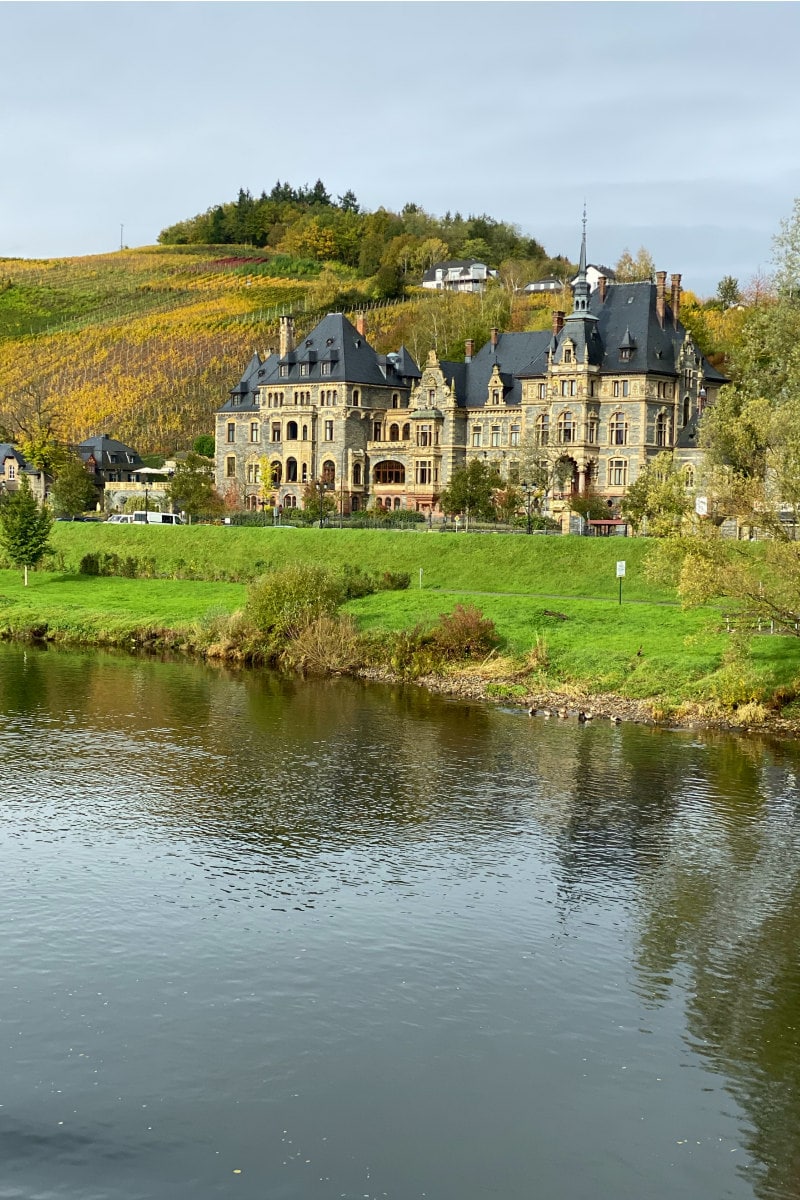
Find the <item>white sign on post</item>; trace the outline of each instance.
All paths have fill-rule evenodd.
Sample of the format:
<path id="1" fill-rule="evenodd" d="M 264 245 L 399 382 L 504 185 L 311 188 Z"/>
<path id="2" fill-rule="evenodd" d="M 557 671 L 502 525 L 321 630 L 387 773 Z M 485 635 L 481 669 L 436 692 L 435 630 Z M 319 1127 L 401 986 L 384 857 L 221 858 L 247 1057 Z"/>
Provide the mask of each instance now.
<path id="1" fill-rule="evenodd" d="M 708 498 L 705 496 L 697 496 L 695 499 L 695 510 L 698 515 L 704 516 L 708 516 Z"/>
<path id="2" fill-rule="evenodd" d="M 621 578 L 625 577 L 626 573 L 626 561 L 622 560 L 623 561 L 617 561 L 616 566 L 616 577 Z"/>

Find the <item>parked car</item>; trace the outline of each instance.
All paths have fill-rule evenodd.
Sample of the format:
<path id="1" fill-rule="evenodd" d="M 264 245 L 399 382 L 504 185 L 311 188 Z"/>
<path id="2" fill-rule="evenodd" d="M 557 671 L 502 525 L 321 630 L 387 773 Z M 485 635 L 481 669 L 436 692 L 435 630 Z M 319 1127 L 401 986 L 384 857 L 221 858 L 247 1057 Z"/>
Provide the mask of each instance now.
<path id="1" fill-rule="evenodd" d="M 182 517 L 178 514 L 147 511 L 135 511 L 132 515 L 133 520 L 132 523 L 143 524 L 180 525 L 184 524 Z"/>

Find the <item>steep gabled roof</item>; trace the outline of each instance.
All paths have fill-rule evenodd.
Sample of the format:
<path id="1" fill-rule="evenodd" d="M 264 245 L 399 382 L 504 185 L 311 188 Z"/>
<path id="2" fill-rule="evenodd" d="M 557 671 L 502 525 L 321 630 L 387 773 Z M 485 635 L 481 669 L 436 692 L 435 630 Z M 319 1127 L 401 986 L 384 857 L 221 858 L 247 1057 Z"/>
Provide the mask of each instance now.
<path id="1" fill-rule="evenodd" d="M 131 471 L 144 466 L 137 450 L 110 437 L 106 433 L 83 440 L 76 449 L 82 460 L 86 461 L 92 455 L 99 470 L 120 466 Z"/>
<path id="2" fill-rule="evenodd" d="M 674 376 L 677 370 L 678 357 L 686 336 L 686 328 L 679 322 L 675 323 L 671 308 L 666 302 L 663 329 L 657 315 L 657 285 L 647 282 L 608 285 L 604 303 L 598 291 L 592 293 L 589 310 L 597 319 L 598 331 L 604 347 L 602 370 L 623 374 L 647 372 Z M 724 383 L 727 379 L 703 358 L 704 377 L 710 382 Z M 620 348 L 628 350 L 629 358 L 620 358 Z"/>
<path id="3" fill-rule="evenodd" d="M 547 331 L 499 334 L 496 345 L 492 345 L 491 341 L 485 343 L 469 363 L 441 363 L 441 367 L 447 379 L 455 378 L 457 402 L 460 407 L 491 407 L 488 402 L 489 385 L 496 365 L 503 385 L 502 404 L 509 405 L 521 405 L 522 395 L 520 380 L 534 360 L 543 359 L 542 374 L 546 365 L 546 351 L 550 335 Z"/>

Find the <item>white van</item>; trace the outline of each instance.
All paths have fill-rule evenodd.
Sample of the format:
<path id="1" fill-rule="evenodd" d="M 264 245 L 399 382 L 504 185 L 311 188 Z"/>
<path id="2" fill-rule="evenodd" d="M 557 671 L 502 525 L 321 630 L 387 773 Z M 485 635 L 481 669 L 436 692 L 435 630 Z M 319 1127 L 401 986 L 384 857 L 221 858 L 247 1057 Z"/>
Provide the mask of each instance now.
<path id="1" fill-rule="evenodd" d="M 184 525 L 182 517 L 178 514 L 149 511 L 135 511 L 132 515 L 132 523 L 141 523 L 161 525 Z"/>

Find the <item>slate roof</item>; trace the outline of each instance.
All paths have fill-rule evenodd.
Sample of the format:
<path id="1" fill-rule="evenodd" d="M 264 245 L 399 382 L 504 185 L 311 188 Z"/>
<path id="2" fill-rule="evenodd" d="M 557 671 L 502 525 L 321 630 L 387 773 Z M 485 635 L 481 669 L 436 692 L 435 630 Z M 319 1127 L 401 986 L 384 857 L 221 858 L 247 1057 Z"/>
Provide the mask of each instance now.
<path id="1" fill-rule="evenodd" d="M 106 433 L 87 439 L 80 443 L 77 449 L 81 458 L 85 461 L 93 454 L 99 470 L 111 469 L 121 466 L 127 470 L 134 471 L 143 466 L 141 458 L 136 450 L 110 437 Z"/>
<path id="2" fill-rule="evenodd" d="M 488 401 L 489 383 L 496 364 L 503 383 L 503 404 L 509 406 L 520 405 L 522 398 L 521 379 L 524 374 L 536 374 L 526 370 L 533 362 L 541 363 L 540 371 L 543 375 L 546 368 L 546 352 L 551 336 L 549 331 L 521 333 L 503 333 L 498 335 L 496 347 L 488 341 L 468 363 L 441 362 L 441 368 L 447 380 L 455 379 L 457 403 L 470 408 L 493 407 Z"/>
<path id="3" fill-rule="evenodd" d="M 0 463 L 10 457 L 14 458 L 19 466 L 24 469 L 27 465 L 25 459 L 16 447 L 9 443 L 0 443 Z"/>
<path id="4" fill-rule="evenodd" d="M 341 383 L 407 388 L 410 380 L 421 377 L 419 368 L 404 346 L 397 354 L 379 356 L 366 340 L 342 313 L 330 313 L 305 337 L 299 338 L 296 347 L 283 358 L 273 353 L 263 362 L 257 354 L 253 356 L 241 379 L 219 410 L 223 412 L 257 408 L 255 389 L 273 386 L 284 389 L 316 383 L 334 384 Z M 326 363 L 326 374 L 322 372 L 322 363 Z"/>

